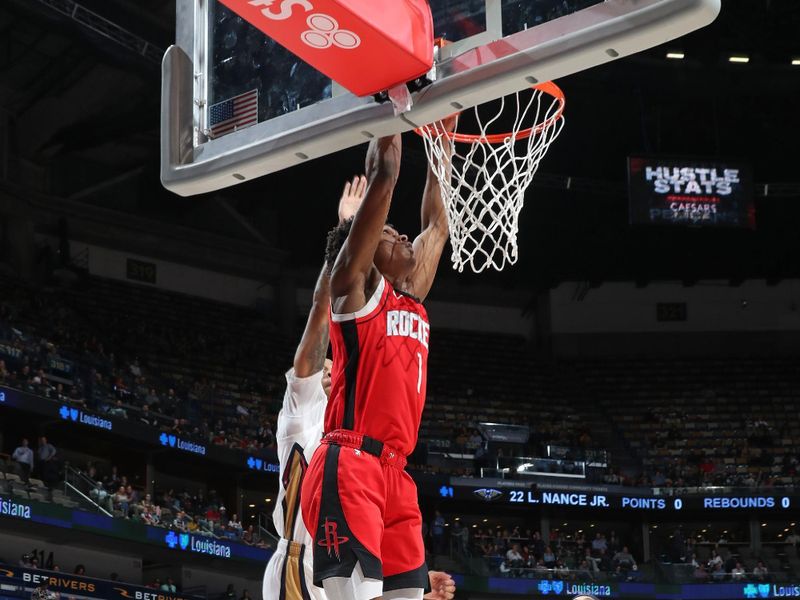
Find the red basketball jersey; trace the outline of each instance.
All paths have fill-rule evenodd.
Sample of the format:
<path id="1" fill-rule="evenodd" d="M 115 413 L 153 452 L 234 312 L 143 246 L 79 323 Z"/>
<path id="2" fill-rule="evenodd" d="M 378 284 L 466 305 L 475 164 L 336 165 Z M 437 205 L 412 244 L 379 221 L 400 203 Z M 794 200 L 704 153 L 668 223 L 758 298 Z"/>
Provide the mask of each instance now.
<path id="1" fill-rule="evenodd" d="M 386 279 L 382 278 L 376 290 L 365 306 L 356 313 L 342 314 L 331 313 L 330 337 L 333 350 L 332 388 L 325 418 L 325 431 L 348 429 L 372 437 L 408 455 L 415 447 L 426 394 L 428 349 L 430 330 L 426 312 L 422 304 L 410 296 L 397 292 Z"/>

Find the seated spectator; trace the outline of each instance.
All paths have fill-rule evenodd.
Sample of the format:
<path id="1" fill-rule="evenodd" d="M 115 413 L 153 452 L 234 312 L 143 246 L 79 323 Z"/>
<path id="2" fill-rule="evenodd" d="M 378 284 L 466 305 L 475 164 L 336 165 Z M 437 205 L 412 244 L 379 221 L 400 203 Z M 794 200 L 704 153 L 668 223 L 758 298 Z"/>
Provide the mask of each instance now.
<path id="1" fill-rule="evenodd" d="M 157 421 L 155 417 L 151 414 L 149 405 L 145 404 L 142 408 L 139 420 L 146 425 L 153 426 L 157 425 Z"/>
<path id="2" fill-rule="evenodd" d="M 145 524 L 157 526 L 161 524 L 161 507 L 157 505 L 147 504 L 144 509 L 140 514 L 140 518 Z"/>
<path id="3" fill-rule="evenodd" d="M 598 532 L 595 538 L 592 542 L 592 550 L 595 555 L 599 555 L 601 551 L 607 551 L 607 543 L 605 538 L 602 533 Z"/>
<path id="4" fill-rule="evenodd" d="M 600 551 L 600 553 L 597 562 L 599 570 L 603 572 L 607 572 L 611 571 L 613 567 L 611 558 L 608 555 L 605 549 Z"/>
<path id="5" fill-rule="evenodd" d="M 125 491 L 128 498 L 129 504 L 133 505 L 134 504 L 138 504 L 139 500 L 139 492 L 133 488 L 130 484 L 125 486 Z"/>
<path id="6" fill-rule="evenodd" d="M 544 563 L 544 561 L 540 559 L 536 564 L 534 571 L 535 577 L 541 579 L 547 577 L 549 573 L 548 569 Z"/>
<path id="7" fill-rule="evenodd" d="M 232 518 L 228 523 L 228 529 L 237 533 L 237 535 L 242 535 L 242 523 L 238 518 L 238 514 L 233 514 Z"/>
<path id="8" fill-rule="evenodd" d="M 743 581 L 745 578 L 745 570 L 740 562 L 736 562 L 735 567 L 731 571 L 731 577 L 732 581 Z"/>
<path id="9" fill-rule="evenodd" d="M 25 568 L 35 568 L 34 560 L 35 562 L 37 557 L 32 553 L 22 555 L 18 565 Z"/>
<path id="10" fill-rule="evenodd" d="M 785 542 L 785 543 L 790 544 L 797 546 L 800 541 L 800 534 L 799 536 L 796 530 L 792 530 L 792 532 L 786 537 Z"/>
<path id="11" fill-rule="evenodd" d="M 120 484 L 120 477 L 118 476 L 117 467 L 112 465 L 111 472 L 107 476 L 103 478 L 103 483 L 107 491 L 112 491 L 117 490 Z"/>
<path id="12" fill-rule="evenodd" d="M 56 592 L 51 591 L 49 588 L 49 579 L 45 578 L 32 592 L 30 598 L 33 600 L 55 600 L 59 597 Z"/>
<path id="13" fill-rule="evenodd" d="M 499 567 L 499 571 L 502 577 L 510 577 L 512 570 L 509 564 L 509 560 L 503 560 Z"/>
<path id="14" fill-rule="evenodd" d="M 627 546 L 625 546 L 613 556 L 612 562 L 616 574 L 619 576 L 620 580 L 629 581 L 633 578 L 631 572 L 637 570 L 637 565 L 633 557 L 630 553 Z"/>
<path id="15" fill-rule="evenodd" d="M 127 419 L 127 412 L 122 404 L 122 400 L 117 399 L 115 405 L 107 411 L 110 416 L 120 418 Z"/>
<path id="16" fill-rule="evenodd" d="M 174 528 L 180 531 L 187 531 L 188 527 L 188 518 L 185 512 L 180 509 L 176 514 L 172 524 Z"/>
<path id="17" fill-rule="evenodd" d="M 114 509 L 122 512 L 124 517 L 128 518 L 129 511 L 130 501 L 125 488 L 121 484 L 117 491 L 112 498 L 113 502 Z"/>
<path id="18" fill-rule="evenodd" d="M 575 573 L 577 579 L 583 581 L 590 581 L 594 579 L 593 569 L 587 559 L 583 558 L 581 561 Z"/>
<path id="19" fill-rule="evenodd" d="M 635 561 L 627 546 L 624 546 L 621 550 L 614 555 L 612 559 L 612 562 L 624 568 L 631 569 L 637 565 Z"/>
<path id="20" fill-rule="evenodd" d="M 554 569 L 554 573 L 557 578 L 564 579 L 568 578 L 570 574 L 570 570 L 561 560 L 557 560 Z"/>
<path id="21" fill-rule="evenodd" d="M 98 505 L 109 513 L 113 511 L 113 502 L 111 497 L 101 483 L 98 481 L 93 489 L 89 493 L 90 496 Z"/>
<path id="22" fill-rule="evenodd" d="M 221 515 L 219 510 L 216 505 L 211 504 L 208 508 L 205 513 L 205 519 L 209 524 L 212 529 L 216 523 L 220 523 L 221 519 Z"/>
<path id="23" fill-rule="evenodd" d="M 582 560 L 586 561 L 589 569 L 592 573 L 596 573 L 600 570 L 598 565 L 599 561 L 599 558 L 595 558 L 592 554 L 591 548 L 587 547 L 584 551 L 584 555 L 582 558 Z"/>
<path id="24" fill-rule="evenodd" d="M 242 539 L 246 544 L 252 545 L 257 543 L 257 537 L 255 533 L 253 525 L 250 525 L 247 529 L 243 534 Z"/>
<path id="25" fill-rule="evenodd" d="M 693 575 L 695 581 L 699 583 L 704 583 L 708 581 L 709 576 L 707 571 L 702 565 L 698 564 L 694 570 Z"/>
<path id="26" fill-rule="evenodd" d="M 524 560 L 520 550 L 519 544 L 513 544 L 513 546 L 507 551 L 506 555 L 506 559 L 509 564 L 512 568 L 517 568 L 523 566 Z"/>
<path id="27" fill-rule="evenodd" d="M 712 571 L 712 575 L 717 566 L 722 567 L 724 563 L 723 559 L 715 549 L 712 553 L 711 557 L 708 562 L 708 568 Z"/>
<path id="28" fill-rule="evenodd" d="M 758 581 L 767 581 L 769 573 L 768 570 L 763 561 L 759 560 L 753 570 L 753 577 Z"/>
<path id="29" fill-rule="evenodd" d="M 176 593 L 177 589 L 172 578 L 168 577 L 165 583 L 161 584 L 160 588 L 158 588 L 162 591 Z"/>
<path id="30" fill-rule="evenodd" d="M 543 555 L 543 559 L 544 565 L 548 568 L 554 568 L 556 564 L 556 556 L 552 550 L 550 546 L 546 546 Z"/>
<path id="31" fill-rule="evenodd" d="M 717 583 L 725 580 L 727 573 L 725 572 L 721 563 L 715 565 L 711 573 L 711 577 L 713 581 Z"/>
<path id="32" fill-rule="evenodd" d="M 158 408 L 160 402 L 157 394 L 155 388 L 150 388 L 147 394 L 144 399 L 145 401 L 145 407 L 147 407 L 154 410 Z"/>

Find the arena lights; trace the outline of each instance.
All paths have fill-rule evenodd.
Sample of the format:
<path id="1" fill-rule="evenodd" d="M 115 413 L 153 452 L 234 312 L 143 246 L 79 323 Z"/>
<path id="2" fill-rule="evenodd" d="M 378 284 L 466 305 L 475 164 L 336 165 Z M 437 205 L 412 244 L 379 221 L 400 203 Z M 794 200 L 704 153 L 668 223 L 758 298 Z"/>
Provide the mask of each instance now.
<path id="1" fill-rule="evenodd" d="M 667 59 L 681 60 L 685 58 L 685 54 L 682 52 L 669 52 L 665 55 Z"/>
<path id="2" fill-rule="evenodd" d="M 800 66 L 800 58 L 795 58 L 791 60 L 791 65 L 796 66 Z"/>
<path id="3" fill-rule="evenodd" d="M 750 59 L 748 56 L 742 55 L 731 55 L 728 60 L 732 63 L 736 63 L 743 64 L 749 63 Z"/>

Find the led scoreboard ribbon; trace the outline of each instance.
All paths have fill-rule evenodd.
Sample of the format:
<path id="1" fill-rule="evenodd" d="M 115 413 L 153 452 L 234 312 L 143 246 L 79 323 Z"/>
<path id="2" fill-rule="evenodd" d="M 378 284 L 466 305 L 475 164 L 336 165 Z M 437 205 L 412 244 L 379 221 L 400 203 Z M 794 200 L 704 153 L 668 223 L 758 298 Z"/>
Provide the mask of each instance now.
<path id="1" fill-rule="evenodd" d="M 628 494 L 615 492 L 601 493 L 580 490 L 556 491 L 517 489 L 506 487 L 476 487 L 451 485 L 439 487 L 439 495 L 444 498 L 469 499 L 522 506 L 547 506 L 578 507 L 590 509 L 652 512 L 689 510 L 712 511 L 747 510 L 787 510 L 800 506 L 800 497 L 776 494 L 772 495 L 710 495 L 696 494 L 676 496 L 655 496 Z"/>
<path id="2" fill-rule="evenodd" d="M 716 510 L 757 509 L 789 509 L 794 505 L 790 496 L 705 496 L 701 495 L 677 497 L 662 497 L 553 492 L 542 491 L 538 495 L 530 492 L 522 499 L 529 504 L 564 506 L 576 506 L 598 508 L 651 511 L 659 511 L 691 509 Z"/>

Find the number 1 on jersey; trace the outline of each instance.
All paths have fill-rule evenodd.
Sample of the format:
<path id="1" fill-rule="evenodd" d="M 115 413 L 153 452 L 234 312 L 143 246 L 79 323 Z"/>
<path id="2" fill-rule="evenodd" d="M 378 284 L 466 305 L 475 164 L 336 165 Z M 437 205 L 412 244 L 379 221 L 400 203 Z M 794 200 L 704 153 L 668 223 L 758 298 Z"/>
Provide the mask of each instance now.
<path id="1" fill-rule="evenodd" d="M 418 395 L 421 391 L 422 375 L 422 356 L 420 352 L 417 352 L 418 362 L 418 382 L 417 389 Z"/>

